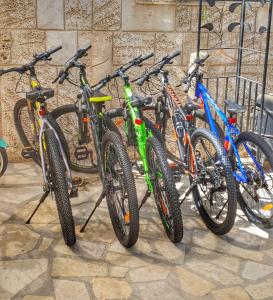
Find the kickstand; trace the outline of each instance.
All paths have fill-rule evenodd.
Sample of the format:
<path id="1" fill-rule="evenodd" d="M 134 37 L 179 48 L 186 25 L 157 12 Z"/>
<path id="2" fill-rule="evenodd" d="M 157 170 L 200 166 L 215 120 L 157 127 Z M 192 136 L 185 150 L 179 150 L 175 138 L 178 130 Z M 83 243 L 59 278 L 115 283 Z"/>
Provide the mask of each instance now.
<path id="1" fill-rule="evenodd" d="M 82 227 L 80 231 L 81 233 L 84 232 L 85 228 L 89 222 L 96 209 L 98 208 L 102 201 L 105 197 L 106 196 L 106 192 L 107 191 L 103 190 L 96 203 L 95 206 L 91 212 L 83 227 Z"/>
<path id="2" fill-rule="evenodd" d="M 147 200 L 151 194 L 150 190 L 147 190 L 144 196 L 138 209 L 140 210 L 141 208 Z"/>
<path id="3" fill-rule="evenodd" d="M 27 221 L 26 220 L 26 224 L 28 224 L 32 221 L 31 220 L 39 208 L 40 206 L 45 200 L 49 194 L 49 189 L 47 192 L 46 190 L 40 199 L 39 203 L 38 204 Z"/>

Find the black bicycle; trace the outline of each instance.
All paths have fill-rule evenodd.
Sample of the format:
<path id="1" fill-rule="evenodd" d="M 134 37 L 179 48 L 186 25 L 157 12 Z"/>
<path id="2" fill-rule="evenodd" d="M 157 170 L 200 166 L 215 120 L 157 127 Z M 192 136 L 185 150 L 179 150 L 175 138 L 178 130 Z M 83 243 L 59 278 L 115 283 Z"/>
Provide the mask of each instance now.
<path id="1" fill-rule="evenodd" d="M 67 109 L 59 108 L 63 113 L 57 117 L 57 122 L 63 126 L 71 126 L 71 133 L 79 136 L 79 142 L 82 146 L 82 149 L 76 149 L 76 156 L 81 155 L 87 160 L 90 159 L 90 164 L 94 168 L 98 169 L 103 186 L 103 190 L 93 210 L 81 230 L 82 233 L 96 209 L 100 204 L 104 197 L 106 197 L 109 212 L 113 227 L 117 237 L 122 245 L 126 247 L 130 247 L 134 245 L 138 239 L 139 227 L 139 216 L 136 189 L 130 161 L 126 150 L 121 140 L 118 130 L 113 122 L 105 113 L 105 102 L 111 100 L 113 97 L 102 94 L 98 89 L 91 89 L 86 76 L 86 66 L 78 61 L 83 57 L 87 55 L 87 51 L 91 48 L 91 45 L 78 51 L 66 64 L 64 68 L 53 82 L 57 82 L 61 84 L 66 80 L 80 88 L 81 92 L 75 105 L 67 114 Z M 71 80 L 70 70 L 74 68 L 79 69 L 79 84 Z M 88 150 L 87 145 L 92 143 L 95 150 L 96 160 L 91 160 L 91 156 L 88 156 Z M 75 130 L 74 124 L 78 124 Z"/>
<path id="2" fill-rule="evenodd" d="M 34 55 L 34 59 L 29 64 L 4 70 L 0 70 L 0 76 L 7 73 L 14 72 L 21 74 L 20 80 L 23 74 L 28 75 L 31 90 L 26 93 L 26 98 L 20 100 L 15 104 L 14 111 L 14 119 L 17 132 L 24 146 L 22 153 L 23 158 L 31 158 L 42 167 L 44 182 L 44 192 L 37 206 L 26 223 L 30 223 L 33 216 L 49 194 L 53 192 L 56 202 L 64 239 L 67 245 L 72 246 L 76 241 L 74 223 L 70 201 L 70 197 L 77 196 L 77 186 L 73 185 L 69 164 L 69 154 L 67 144 L 60 128 L 47 110 L 47 100 L 54 96 L 54 91 L 49 88 L 43 88 L 37 78 L 35 70 L 35 66 L 38 62 L 51 60 L 50 56 L 61 49 L 61 46 L 45 52 Z"/>

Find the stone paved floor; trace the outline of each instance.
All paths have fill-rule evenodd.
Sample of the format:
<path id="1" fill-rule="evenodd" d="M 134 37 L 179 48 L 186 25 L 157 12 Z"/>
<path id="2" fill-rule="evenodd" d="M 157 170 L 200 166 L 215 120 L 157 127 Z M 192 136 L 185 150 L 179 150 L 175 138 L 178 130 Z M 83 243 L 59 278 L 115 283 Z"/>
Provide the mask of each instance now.
<path id="1" fill-rule="evenodd" d="M 140 237 L 135 247 L 129 250 L 124 249 L 115 238 L 104 201 L 83 235 L 79 233 L 80 224 L 83 223 L 101 190 L 97 176 L 89 176 L 90 183 L 80 193 L 80 197 L 72 200 L 78 239 L 72 250 L 65 246 L 62 239 L 54 202 L 49 198 L 43 205 L 35 216 L 31 225 L 25 225 L 24 221 L 35 205 L 41 193 L 41 171 L 31 163 L 10 164 L 7 173 L 0 180 L 0 299 L 48 300 L 77 299 L 212 299 L 222 300 L 234 299 L 273 299 L 273 230 L 264 230 L 248 223 L 243 216 L 238 216 L 235 228 L 225 237 L 217 237 L 208 231 L 197 214 L 190 200 L 183 206 L 184 226 L 184 238 L 182 243 L 176 246 L 167 240 L 153 203 L 153 199 L 149 199 L 141 211 Z M 145 191 L 142 179 L 138 179 L 139 200 Z"/>

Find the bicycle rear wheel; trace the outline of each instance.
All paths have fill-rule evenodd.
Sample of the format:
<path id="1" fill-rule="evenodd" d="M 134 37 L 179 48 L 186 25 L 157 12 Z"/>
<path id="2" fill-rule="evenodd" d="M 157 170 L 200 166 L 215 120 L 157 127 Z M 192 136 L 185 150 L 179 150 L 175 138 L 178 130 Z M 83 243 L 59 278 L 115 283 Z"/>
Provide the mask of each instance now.
<path id="1" fill-rule="evenodd" d="M 81 138 L 80 133 L 80 129 L 84 124 L 82 118 L 82 114 L 79 114 L 77 108 L 75 104 L 68 104 L 57 108 L 52 111 L 51 114 L 63 130 L 64 135 L 67 142 L 69 144 L 71 169 L 78 172 L 87 173 L 98 173 L 97 164 L 96 152 L 95 148 L 90 130 L 86 130 L 86 131 Z M 118 129 L 110 118 L 105 116 L 104 118 L 106 127 L 110 129 L 111 131 L 118 132 Z M 80 149 L 85 152 L 85 157 L 80 159 L 76 154 L 77 151 L 81 151 Z"/>
<path id="2" fill-rule="evenodd" d="M 34 132 L 33 124 L 31 120 L 31 117 L 29 113 L 27 101 L 26 99 L 21 99 L 15 103 L 13 112 L 14 120 L 17 133 L 24 147 L 33 147 L 36 151 L 36 155 L 33 155 L 32 159 L 38 164 L 40 165 L 39 149 L 38 136 L 39 132 L 38 129 L 40 125 L 36 124 L 37 128 L 37 132 Z M 54 119 L 51 114 L 48 114 L 47 117 L 51 125 L 57 133 L 65 152 L 69 162 L 70 157 L 67 143 L 63 133 L 61 129 Z"/>
<path id="3" fill-rule="evenodd" d="M 233 226 L 235 221 L 237 205 L 236 188 L 236 184 L 233 176 L 232 167 L 228 157 L 222 145 L 216 137 L 216 136 L 206 129 L 196 129 L 192 135 L 191 140 L 193 151 L 189 153 L 189 170 L 194 171 L 194 175 L 190 177 L 190 182 L 196 181 L 196 185 L 193 190 L 193 196 L 197 207 L 201 216 L 209 229 L 217 235 L 223 235 L 230 231 Z"/>
<path id="4" fill-rule="evenodd" d="M 248 183 L 237 182 L 238 190 L 238 201 L 243 211 L 250 221 L 256 223 L 263 223 L 269 226 L 273 226 L 273 155 L 272 150 L 264 139 L 256 134 L 251 132 L 242 132 L 238 137 L 235 143 L 239 153 L 241 162 L 248 179 Z M 231 156 L 234 168 L 234 172 L 240 174 L 236 157 L 233 149 L 231 149 Z"/>
<path id="5" fill-rule="evenodd" d="M 157 138 L 153 137 L 148 137 L 146 145 L 146 149 L 149 172 L 150 177 L 153 185 L 155 201 L 161 219 L 167 235 L 172 242 L 177 243 L 181 241 L 183 237 L 183 227 L 182 216 L 180 208 L 179 197 L 178 192 L 175 187 L 175 184 L 173 178 L 172 173 L 167 162 L 166 153 Z"/>
<path id="6" fill-rule="evenodd" d="M 106 198 L 109 212 L 113 228 L 118 239 L 122 245 L 128 248 L 133 246 L 137 242 L 139 231 L 139 215 L 136 188 L 130 161 L 126 150 L 118 134 L 108 130 L 105 134 L 102 141 L 103 166 L 105 174 L 107 190 Z"/>
<path id="7" fill-rule="evenodd" d="M 75 232 L 74 223 L 70 201 L 68 190 L 68 185 L 66 175 L 67 175 L 65 165 L 60 151 L 58 142 L 56 137 L 54 133 L 51 129 L 47 129 L 44 133 L 45 140 L 46 144 L 46 151 L 48 162 L 49 172 L 50 176 L 49 180 L 53 188 L 53 192 L 55 196 L 56 204 L 62 230 L 64 240 L 67 245 L 70 246 L 74 245 L 76 241 L 76 237 Z"/>

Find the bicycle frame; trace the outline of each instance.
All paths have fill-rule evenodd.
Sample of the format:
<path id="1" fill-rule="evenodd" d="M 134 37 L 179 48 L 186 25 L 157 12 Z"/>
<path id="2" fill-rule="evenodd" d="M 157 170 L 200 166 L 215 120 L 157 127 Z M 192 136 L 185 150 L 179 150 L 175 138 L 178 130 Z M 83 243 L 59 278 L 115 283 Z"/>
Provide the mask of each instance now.
<path id="1" fill-rule="evenodd" d="M 46 184 L 48 183 L 46 171 L 45 155 L 46 145 L 44 139 L 44 134 L 45 130 L 49 128 L 53 131 L 56 138 L 57 139 L 59 148 L 65 164 L 66 169 L 68 176 L 68 183 L 72 188 L 72 176 L 66 156 L 58 135 L 54 128 L 52 127 L 50 123 L 47 119 L 47 112 L 45 107 L 41 107 L 41 103 L 37 100 L 32 106 L 30 102 L 27 109 L 29 110 L 33 110 L 34 112 L 34 118 L 36 119 L 39 126 L 39 146 L 42 168 L 42 170 L 44 182 Z M 36 78 L 31 78 L 31 86 L 32 88 L 36 88 L 40 86 L 40 83 L 38 82 Z M 35 130 L 35 128 L 32 129 Z"/>
<path id="2" fill-rule="evenodd" d="M 145 180 L 148 186 L 150 192 L 154 191 L 151 179 L 149 175 L 149 171 L 147 158 L 146 153 L 146 142 L 148 137 L 152 135 L 151 131 L 147 129 L 145 124 L 142 120 L 141 118 L 142 114 L 139 108 L 135 107 L 136 108 L 132 107 L 131 103 L 133 95 L 133 92 L 131 87 L 129 83 L 124 85 L 124 91 L 125 99 L 129 113 L 131 117 L 130 119 L 125 121 L 126 125 L 126 128 L 128 128 L 128 122 L 132 121 L 132 123 L 134 130 L 136 134 L 137 148 L 143 163 L 144 174 Z M 127 131 L 127 135 L 128 137 L 128 133 Z"/>
<path id="3" fill-rule="evenodd" d="M 84 102 L 83 104 L 86 105 L 86 113 L 89 117 L 90 121 L 89 122 L 91 127 L 94 143 L 96 150 L 97 158 L 98 162 L 97 164 L 102 183 L 105 184 L 105 174 L 103 166 L 102 158 L 102 146 L 101 148 L 102 141 L 102 137 L 103 116 L 104 116 L 103 112 L 99 109 L 99 113 L 95 112 L 96 108 L 95 105 L 91 101 L 91 88 L 86 77 L 84 67 L 80 71 L 80 87 L 82 91 L 82 94 Z M 86 130 L 88 128 L 80 126 L 81 129 Z M 81 135 L 84 135 L 84 132 L 81 130 Z M 84 125 L 85 123 L 80 125 Z"/>
<path id="4" fill-rule="evenodd" d="M 220 140 L 219 134 L 216 128 L 215 122 L 212 116 L 210 104 L 224 124 L 226 129 L 225 132 L 225 141 L 224 146 L 227 152 L 232 148 L 236 157 L 239 170 L 241 174 L 233 172 L 235 179 L 239 182 L 248 183 L 248 178 L 243 166 L 239 153 L 234 141 L 234 138 L 240 134 L 240 130 L 229 122 L 228 118 L 224 113 L 217 105 L 214 100 L 205 87 L 200 81 L 197 81 L 196 89 L 195 94 L 197 98 L 201 99 L 202 103 L 203 103 L 206 116 L 209 123 L 210 129 Z M 264 179 L 264 174 L 261 167 L 249 148 L 244 142 L 244 147 L 250 156 L 253 160 L 257 168 L 261 174 Z"/>

